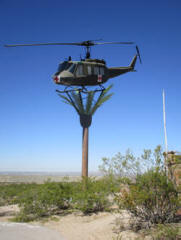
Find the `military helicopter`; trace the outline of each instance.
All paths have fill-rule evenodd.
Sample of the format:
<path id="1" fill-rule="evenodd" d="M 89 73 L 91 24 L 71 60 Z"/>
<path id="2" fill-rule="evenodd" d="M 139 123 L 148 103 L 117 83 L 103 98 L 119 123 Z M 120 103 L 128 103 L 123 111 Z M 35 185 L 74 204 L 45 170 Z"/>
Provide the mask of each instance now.
<path id="1" fill-rule="evenodd" d="M 99 86 L 101 91 L 105 88 L 102 85 L 110 79 L 125 73 L 130 72 L 134 72 L 134 69 L 138 56 L 141 63 L 140 53 L 137 45 L 136 48 L 137 54 L 133 58 L 129 66 L 123 67 L 115 67 L 107 68 L 105 60 L 101 59 L 91 59 L 90 48 L 95 45 L 112 44 L 122 44 L 127 45 L 134 44 L 134 42 L 97 42 L 90 40 L 87 41 L 68 43 L 45 43 L 29 44 L 25 44 L 5 45 L 5 47 L 31 46 L 55 45 L 68 45 L 81 46 L 85 47 L 86 53 L 85 58 L 78 61 L 72 61 L 71 56 L 69 56 L 68 60 L 64 61 L 60 63 L 57 71 L 52 77 L 55 83 L 59 85 L 63 85 L 66 86 L 64 91 L 58 91 L 61 92 L 74 91 L 71 87 L 76 86 L 82 87 L 78 90 L 87 91 L 86 86 Z"/>

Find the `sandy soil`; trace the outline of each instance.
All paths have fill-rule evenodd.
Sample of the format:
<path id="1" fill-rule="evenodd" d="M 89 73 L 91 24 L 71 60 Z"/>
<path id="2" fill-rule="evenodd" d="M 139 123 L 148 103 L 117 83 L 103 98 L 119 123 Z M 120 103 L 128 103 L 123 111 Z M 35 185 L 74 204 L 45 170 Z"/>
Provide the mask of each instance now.
<path id="1" fill-rule="evenodd" d="M 0 209 L 0 222 L 6 222 L 10 220 L 19 210 L 19 207 L 16 205 L 9 205 L 7 206 L 1 206 Z"/>
<path id="2" fill-rule="evenodd" d="M 53 221 L 49 221 L 46 223 L 44 225 L 52 229 L 54 229 L 61 232 L 62 235 L 68 240 L 100 240 L 102 239 L 107 240 L 114 239 L 112 238 L 117 236 L 114 232 L 114 223 L 116 216 L 116 214 L 107 213 L 103 212 L 105 213 L 94 214 L 90 216 L 83 216 L 80 214 L 72 214 L 62 217 L 59 218 L 57 222 Z"/>
<path id="3" fill-rule="evenodd" d="M 121 224 L 127 225 L 131 221 L 133 220 L 127 212 L 123 210 L 121 214 L 104 212 L 96 214 L 93 214 L 89 216 L 85 216 L 81 213 L 74 213 L 63 216 L 52 216 L 49 220 L 45 221 L 33 222 L 29 223 L 38 226 L 43 226 L 60 233 L 61 236 L 67 240 L 119 240 L 117 239 L 126 240 L 132 240 L 141 239 L 148 240 L 153 239 L 149 236 L 142 238 L 141 235 L 130 230 L 124 231 L 121 234 L 121 238 L 119 238 L 116 230 L 118 228 L 116 225 L 116 219 L 119 219 L 119 223 L 121 220 Z M 0 207 L 0 223 L 4 222 L 8 222 L 19 210 L 18 205 L 13 205 L 7 206 Z"/>
<path id="4" fill-rule="evenodd" d="M 56 216 L 51 218 L 54 220 L 49 220 L 45 222 L 33 222 L 32 224 L 38 225 L 42 225 L 60 232 L 63 237 L 67 240 L 100 240 L 102 239 L 107 240 L 111 240 L 117 235 L 114 231 L 115 223 L 115 219 L 120 215 L 111 213 L 104 212 L 102 213 L 95 214 L 88 216 L 84 216 L 80 213 L 75 213 L 69 214 L 65 216 Z M 19 210 L 17 205 L 12 205 L 10 206 L 6 206 L 0 207 L 0 222 L 6 222 L 10 220 L 13 216 Z"/>

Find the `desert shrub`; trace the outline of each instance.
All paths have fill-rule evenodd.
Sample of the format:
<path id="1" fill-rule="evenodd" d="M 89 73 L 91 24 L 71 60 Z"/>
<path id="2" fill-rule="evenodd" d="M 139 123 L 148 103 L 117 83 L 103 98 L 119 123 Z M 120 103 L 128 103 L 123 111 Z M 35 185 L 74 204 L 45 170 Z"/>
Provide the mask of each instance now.
<path id="1" fill-rule="evenodd" d="M 140 221 L 146 221 L 150 227 L 153 224 L 165 223 L 173 221 L 176 212 L 178 208 L 178 199 L 177 192 L 174 187 L 172 183 L 163 172 L 158 170 L 150 170 L 145 173 L 141 175 L 137 175 L 135 182 L 129 185 L 129 191 L 122 191 L 122 194 L 116 196 L 116 200 L 118 204 L 120 209 L 125 209 L 132 213 L 132 214 L 140 219 Z"/>
<path id="2" fill-rule="evenodd" d="M 5 205 L 15 204 L 18 203 L 21 198 L 25 193 L 26 195 L 26 191 L 28 191 L 33 188 L 36 187 L 36 184 L 32 183 L 32 184 L 19 183 L 21 184 L 12 184 L 0 185 L 0 206 Z"/>
<path id="3" fill-rule="evenodd" d="M 37 185 L 37 187 L 26 192 L 19 202 L 19 203 L 21 210 L 16 217 L 15 220 L 20 221 L 28 221 L 36 219 L 53 214 L 60 212 L 58 211 L 69 209 L 71 205 L 73 190 L 73 184 L 71 183 L 62 183 L 46 182 L 45 184 Z"/>
<path id="4" fill-rule="evenodd" d="M 75 208 L 81 211 L 85 214 L 95 213 L 101 211 L 107 210 L 110 205 L 109 198 L 108 200 L 109 190 L 105 184 L 106 183 L 102 180 L 97 180 L 89 178 L 87 179 L 86 180 L 86 187 L 85 184 L 85 179 L 82 180 L 77 186 L 75 194 L 73 198 Z"/>
<path id="5" fill-rule="evenodd" d="M 179 233 L 179 227 L 177 226 L 172 225 L 168 225 L 158 224 L 156 227 L 155 232 L 156 233 L 152 234 L 153 238 L 153 240 L 179 240 L 181 237 L 181 235 Z"/>
<path id="6" fill-rule="evenodd" d="M 13 186 L 12 188 L 12 184 L 10 185 L 1 185 L 0 188 L 0 206 L 12 204 L 12 201 L 14 197 L 15 197 L 17 192 L 16 191 L 15 187 Z"/>
<path id="7" fill-rule="evenodd" d="M 142 174 L 147 171 L 151 169 L 155 169 L 164 170 L 164 160 L 162 148 L 159 144 L 153 151 L 149 149 L 144 149 L 142 154 L 138 157 L 134 156 L 134 155 L 130 149 L 128 149 L 124 155 L 119 152 L 113 157 L 111 158 L 105 158 L 107 157 L 102 158 L 102 163 L 99 167 L 99 169 L 102 173 L 104 176 L 111 177 L 115 182 L 115 183 L 120 179 L 125 178 L 129 178 L 133 180 L 138 174 Z"/>
<path id="8" fill-rule="evenodd" d="M 149 239 L 152 240 L 179 240 L 181 239 L 180 230 L 179 232 L 179 227 L 178 225 L 168 224 L 159 224 L 150 229 L 144 230 L 139 231 L 137 236 L 136 238 L 136 234 L 134 239 L 137 240 Z M 121 233 L 117 233 L 119 234 L 112 240 L 119 240 L 124 239 L 126 238 L 121 236 L 123 235 Z M 123 230 L 125 230 L 124 228 Z"/>
<path id="9" fill-rule="evenodd" d="M 114 157 L 110 158 L 105 158 L 107 157 L 102 158 L 102 165 L 99 166 L 99 169 L 104 175 L 109 176 L 116 177 L 135 176 L 140 170 L 141 172 L 139 159 L 136 158 L 131 151 L 131 150 L 128 149 L 125 155 L 122 155 L 119 151 Z"/>
<path id="10" fill-rule="evenodd" d="M 18 196 L 16 201 L 20 207 L 20 211 L 13 220 L 17 221 L 30 221 L 51 215 L 64 213 L 75 210 L 79 210 L 86 214 L 92 213 L 105 210 L 109 207 L 109 201 L 108 197 L 110 190 L 111 186 L 104 179 L 98 180 L 88 178 L 78 182 L 61 182 L 57 183 L 53 182 L 47 182 L 43 184 L 36 184 L 29 188 L 27 187 Z"/>
<path id="11" fill-rule="evenodd" d="M 148 149 L 143 151 L 143 154 L 139 157 L 135 157 L 129 149 L 124 156 L 120 152 L 112 158 L 104 158 L 102 164 L 100 168 L 104 175 L 113 179 L 113 183 L 119 187 L 119 191 L 116 195 L 115 199 L 120 209 L 126 209 L 141 221 L 147 221 L 149 225 L 156 223 L 160 223 L 171 222 L 174 218 L 176 211 L 178 207 L 178 201 L 177 192 L 174 187 L 171 181 L 170 182 L 166 175 L 166 170 L 164 164 L 164 159 L 162 149 L 160 145 L 159 145 L 152 151 Z"/>
<path id="12" fill-rule="evenodd" d="M 145 239 L 146 236 L 149 236 L 148 239 L 155 240 L 177 240 L 181 239 L 181 235 L 180 228 L 179 224 L 158 224 L 156 225 L 150 229 L 149 229 L 142 231 L 141 232 Z"/>

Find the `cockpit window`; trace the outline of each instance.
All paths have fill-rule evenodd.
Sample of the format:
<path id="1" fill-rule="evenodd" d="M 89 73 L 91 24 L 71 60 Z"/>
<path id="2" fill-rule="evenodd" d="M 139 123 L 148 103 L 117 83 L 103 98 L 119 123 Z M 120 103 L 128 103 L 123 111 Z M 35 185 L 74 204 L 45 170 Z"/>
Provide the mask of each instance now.
<path id="1" fill-rule="evenodd" d="M 69 67 L 68 71 L 72 73 L 74 73 L 76 65 L 77 64 L 73 64 Z"/>
<path id="2" fill-rule="evenodd" d="M 58 72 L 61 72 L 68 69 L 73 63 L 69 63 L 68 61 L 65 61 L 59 65 Z"/>

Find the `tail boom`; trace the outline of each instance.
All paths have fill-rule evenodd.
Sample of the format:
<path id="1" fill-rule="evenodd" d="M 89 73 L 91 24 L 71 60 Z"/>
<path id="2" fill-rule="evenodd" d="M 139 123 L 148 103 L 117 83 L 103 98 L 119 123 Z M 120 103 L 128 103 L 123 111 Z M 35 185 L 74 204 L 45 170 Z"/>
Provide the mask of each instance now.
<path id="1" fill-rule="evenodd" d="M 109 78 L 117 77 L 118 76 L 122 74 L 124 74 L 128 72 L 132 72 L 136 71 L 134 69 L 137 59 L 137 55 L 135 55 L 132 60 L 129 66 L 127 67 L 117 67 L 109 68 Z"/>

